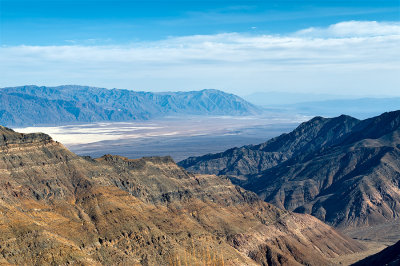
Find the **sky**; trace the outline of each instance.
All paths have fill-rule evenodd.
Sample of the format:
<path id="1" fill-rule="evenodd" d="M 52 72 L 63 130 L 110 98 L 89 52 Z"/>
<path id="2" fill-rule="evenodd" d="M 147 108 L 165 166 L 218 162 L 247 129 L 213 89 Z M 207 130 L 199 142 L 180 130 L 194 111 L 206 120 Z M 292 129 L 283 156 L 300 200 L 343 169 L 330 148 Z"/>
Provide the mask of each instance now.
<path id="1" fill-rule="evenodd" d="M 74 84 L 113 88 L 153 91 L 165 91 L 219 89 L 237 94 L 241 96 L 257 92 L 281 92 L 346 95 L 354 97 L 375 96 L 400 96 L 400 0 L 350 0 L 346 1 L 272 0 L 268 1 L 184 0 L 159 1 L 89 0 L 0 0 L 0 87 L 24 85 L 28 84 L 52 86 L 67 84 Z"/>

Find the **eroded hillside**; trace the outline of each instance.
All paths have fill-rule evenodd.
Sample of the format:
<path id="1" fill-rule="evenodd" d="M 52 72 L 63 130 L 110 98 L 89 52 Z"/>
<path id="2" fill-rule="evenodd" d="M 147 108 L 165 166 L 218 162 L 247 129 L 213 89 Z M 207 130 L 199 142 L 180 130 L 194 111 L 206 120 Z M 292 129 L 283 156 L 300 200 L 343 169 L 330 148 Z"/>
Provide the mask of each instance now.
<path id="1" fill-rule="evenodd" d="M 298 264 L 319 265 L 326 264 L 329 258 L 362 250 L 362 246 L 311 216 L 285 211 L 259 200 L 256 195 L 232 184 L 229 180 L 211 175 L 192 175 L 180 168 L 168 157 L 156 157 L 132 160 L 117 156 L 107 155 L 99 159 L 83 158 L 71 153 L 63 146 L 43 134 L 20 134 L 2 127 L 0 131 L 2 141 L 0 145 L 0 262 L 14 264 L 85 264 L 166 265 L 181 262 L 196 265 L 212 262 L 221 265 L 250 265 L 257 264 L 294 265 Z"/>

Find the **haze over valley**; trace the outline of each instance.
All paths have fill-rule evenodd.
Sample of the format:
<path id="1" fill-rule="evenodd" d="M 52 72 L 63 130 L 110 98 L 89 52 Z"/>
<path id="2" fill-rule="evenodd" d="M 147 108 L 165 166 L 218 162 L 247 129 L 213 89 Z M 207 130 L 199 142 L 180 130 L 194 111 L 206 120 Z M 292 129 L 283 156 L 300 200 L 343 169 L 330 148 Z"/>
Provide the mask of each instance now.
<path id="1" fill-rule="evenodd" d="M 235 95 L 216 90 L 207 90 L 184 92 L 153 93 L 149 92 L 99 88 L 73 85 L 54 87 L 23 86 L 0 89 L 0 99 L 2 103 L 0 110 L 0 122 L 6 126 L 12 126 L 23 133 L 45 132 L 78 154 L 98 157 L 108 153 L 118 154 L 132 158 L 157 155 L 163 156 L 168 155 L 179 161 L 191 156 L 220 152 L 232 147 L 259 143 L 283 133 L 288 133 L 299 124 L 317 115 L 331 117 L 345 113 L 361 118 L 377 115 L 386 110 L 395 110 L 400 107 L 400 98 L 341 99 L 316 102 L 305 102 L 302 95 L 272 94 L 270 100 L 266 99 L 267 95 L 256 95 L 258 99 L 249 97 L 256 103 L 266 103 L 262 105 L 256 105 Z M 315 97 L 311 95 L 307 99 Z M 282 104 L 271 104 L 277 102 Z"/>
<path id="2" fill-rule="evenodd" d="M 24 133 L 45 132 L 78 154 L 99 157 L 108 153 L 117 154 L 131 158 L 139 158 L 145 156 L 171 156 L 177 161 L 193 156 L 222 151 L 233 146 L 258 143 L 281 133 L 290 131 L 301 122 L 309 118 L 308 116 L 266 110 L 250 103 L 235 95 L 216 90 L 206 90 L 186 92 L 174 92 L 158 93 L 98 88 L 85 86 L 70 85 L 53 87 L 24 86 L 0 89 L 0 99 L 2 103 L 0 110 L 0 120 L 3 125 L 12 126 L 18 131 Z M 38 125 L 23 127 L 20 126 Z"/>
<path id="3" fill-rule="evenodd" d="M 139 158 L 145 156 L 162 156 L 171 155 L 177 162 L 191 156 L 197 156 L 209 153 L 222 151 L 231 147 L 249 144 L 255 144 L 282 133 L 290 131 L 301 121 L 306 117 L 299 116 L 290 118 L 252 117 L 202 117 L 168 118 L 161 120 L 156 120 L 136 122 L 93 123 L 89 124 L 52 127 L 37 127 L 15 128 L 16 131 L 26 133 L 45 132 L 77 154 L 98 157 L 108 153 L 117 154 L 131 158 Z"/>
<path id="4" fill-rule="evenodd" d="M 389 112 L 366 120 L 360 120 L 347 115 L 331 118 L 316 117 L 312 118 L 297 113 L 272 111 L 249 103 L 239 97 L 214 90 L 183 93 L 184 97 L 174 98 L 182 93 L 168 92 L 166 100 L 154 101 L 156 108 L 149 109 L 148 99 L 134 97 L 132 101 L 125 104 L 109 99 L 126 92 L 78 86 L 62 86 L 53 88 L 30 86 L 3 89 L 3 95 L 15 95 L 23 100 L 21 106 L 3 105 L 4 113 L 19 109 L 19 120 L 11 119 L 9 123 L 27 124 L 36 117 L 23 110 L 24 106 L 40 105 L 44 112 L 52 112 L 50 117 L 58 119 L 53 126 L 47 125 L 51 120 L 40 126 L 15 128 L 18 133 L 2 127 L 4 166 L 14 176 L 14 164 L 32 165 L 35 169 L 42 161 L 49 165 L 63 163 L 66 170 L 75 169 L 71 177 L 66 173 L 39 182 L 61 182 L 68 187 L 70 178 L 74 181 L 76 174 L 95 187 L 105 181 L 148 203 L 147 197 L 152 198 L 152 204 L 182 204 L 193 201 L 192 184 L 175 184 L 170 187 L 161 187 L 161 196 L 153 195 L 154 190 L 143 186 L 150 173 L 158 175 L 162 172 L 167 179 L 158 182 L 169 182 L 167 178 L 206 178 L 203 182 L 228 182 L 224 185 L 241 187 L 257 193 L 243 196 L 245 206 L 248 197 L 252 198 L 249 203 L 255 200 L 268 202 L 282 210 L 288 211 L 284 216 L 301 213 L 313 216 L 333 227 L 323 232 L 324 240 L 338 238 L 328 234 L 338 234 L 345 239 L 339 239 L 334 255 L 327 252 L 317 254 L 305 250 L 292 239 L 292 225 L 275 230 L 283 230 L 290 240 L 285 244 L 298 250 L 299 254 L 285 253 L 280 243 L 276 255 L 263 255 L 263 247 L 273 251 L 276 246 L 258 246 L 262 250 L 254 250 L 253 235 L 247 235 L 250 241 L 232 247 L 238 250 L 251 249 L 244 257 L 230 257 L 225 263 L 251 265 L 249 258 L 257 263 L 279 265 L 281 256 L 291 264 L 296 262 L 318 265 L 329 263 L 349 264 L 365 258 L 388 247 L 389 252 L 394 249 L 400 236 L 399 204 L 398 137 L 400 111 Z M 19 185 L 32 192 L 14 192 L 28 199 L 32 196 L 41 203 L 45 198 L 63 200 L 61 195 L 71 193 L 57 185 L 44 194 L 35 190 L 37 178 L 47 179 L 48 174 L 60 168 L 55 166 L 53 170 L 44 170 L 46 174 L 22 170 L 28 178 L 35 176 L 33 186 L 26 182 Z M 126 180 L 117 179 L 103 180 L 99 184 L 89 181 L 105 164 L 116 168 L 116 172 L 107 172 L 108 176 L 127 172 Z M 103 255 L 95 259 L 103 264 L 108 260 L 126 262 L 130 261 L 137 256 L 125 251 L 128 256 Z M 142 255 L 148 259 L 134 259 L 142 264 L 166 261 L 165 255 L 157 256 L 150 250 Z M 140 113 L 148 115 L 121 117 L 96 115 L 123 106 L 125 114 Z M 30 261 L 38 259 L 46 264 L 46 259 L 28 252 L 21 261 Z M 213 203 L 220 192 L 236 197 L 230 192 L 218 190 L 207 194 Z M 269 243 L 270 233 L 263 233 L 261 243 Z M 75 108 L 65 108 L 64 100 L 72 101 Z M 128 183 L 132 183 L 132 176 L 139 175 L 134 189 Z M 15 146 L 23 152 L 18 155 L 7 147 Z M 183 188 L 189 196 L 169 196 L 180 192 Z M 20 262 L 10 254 L 3 258 L 8 261 Z M 55 234 L 48 224 L 41 232 Z M 59 112 L 72 115 L 74 124 L 64 115 L 59 116 Z M 46 102 L 50 98 L 56 108 L 50 109 Z M 67 260 L 61 255 L 56 261 L 79 261 L 79 259 Z M 97 107 L 87 108 L 92 97 Z M 32 95 L 42 94 L 42 100 L 38 102 Z M 199 195 L 203 204 L 210 204 L 209 200 Z M 82 92 L 90 94 L 89 100 L 80 96 Z M 151 111 L 158 108 L 171 110 L 167 112 Z M 186 249 L 166 252 L 182 254 Z M 50 209 L 57 208 L 51 201 L 47 203 Z M 274 225 L 277 218 L 272 218 L 267 224 Z M 89 116 L 100 120 L 88 123 Z M 64 238 L 64 233 L 58 232 L 56 238 Z M 173 246 L 167 245 L 161 249 L 168 250 Z M 270 243 L 283 241 L 278 237 Z M 53 157 L 62 161 L 52 163 Z M 70 153 L 62 144 L 77 154 Z M 121 215 L 130 215 L 126 209 Z M 310 231 L 307 237 L 315 238 Z M 200 115 L 199 110 L 209 110 Z M 339 250 L 342 244 L 346 245 L 345 249 Z M 137 109 L 142 103 L 145 109 Z M 37 240 L 26 240 L 32 244 Z M 201 258 L 190 258 L 199 262 Z M 149 95 L 145 91 L 139 95 Z M 52 215 L 60 215 L 54 210 Z M 396 256 L 389 260 L 396 261 Z M 206 215 L 203 219 L 211 219 Z M 157 243 L 153 248 L 159 248 Z M 146 185 L 154 186 L 151 182 Z"/>
<path id="5" fill-rule="evenodd" d="M 57 265 L 208 266 L 267 266 L 400 265 L 400 0 L 358 0 L 336 1 L 310 0 L 225 0 L 211 1 L 189 0 L 0 0 L 0 265 L 53 266 Z"/>

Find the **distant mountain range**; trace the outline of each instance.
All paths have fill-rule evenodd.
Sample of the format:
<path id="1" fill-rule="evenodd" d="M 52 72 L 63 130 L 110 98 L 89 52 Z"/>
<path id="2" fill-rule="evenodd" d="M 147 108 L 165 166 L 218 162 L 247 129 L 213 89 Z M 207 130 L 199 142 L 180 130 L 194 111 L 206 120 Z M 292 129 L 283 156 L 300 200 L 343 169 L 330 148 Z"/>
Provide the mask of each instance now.
<path id="1" fill-rule="evenodd" d="M 231 149 L 221 153 L 189 158 L 178 164 L 192 172 L 209 174 L 226 175 L 235 183 L 258 194 L 261 198 L 279 207 L 298 212 L 311 214 L 332 225 L 343 228 L 350 228 L 375 225 L 399 219 L 400 215 L 400 110 L 364 120 L 360 120 L 344 115 L 333 118 L 316 117 L 302 124 L 292 132 L 280 136 L 258 145 L 252 145 Z"/>
<path id="2" fill-rule="evenodd" d="M 0 124 L 7 126 L 26 126 L 50 124 L 55 125 L 80 122 L 119 121 L 145 120 L 153 118 L 171 115 L 251 115 L 259 113 L 260 109 L 235 95 L 216 90 L 207 90 L 183 92 L 169 92 L 157 93 L 126 90 L 97 88 L 93 87 L 69 85 L 65 86 L 51 87 L 25 86 L 4 88 L 0 89 Z"/>
<path id="3" fill-rule="evenodd" d="M 389 110 L 396 110 L 400 109 L 400 97 L 395 97 L 391 98 L 371 98 L 349 99 L 336 99 L 321 101 L 314 101 L 298 103 L 279 107 L 288 112 L 314 116 L 317 115 L 330 117 L 334 117 L 344 113 L 358 118 L 363 119 L 381 114 L 382 113 Z"/>
<path id="4" fill-rule="evenodd" d="M 350 96 L 323 94 L 276 92 L 260 92 L 245 96 L 244 99 L 256 105 L 261 106 L 271 111 L 287 113 L 293 113 L 311 116 L 317 116 L 333 117 L 345 114 L 353 116 L 357 118 L 362 119 L 378 115 L 389 110 L 400 110 L 400 97 L 368 97 L 358 98 L 355 96 Z"/>
<path id="5" fill-rule="evenodd" d="M 263 92 L 256 92 L 243 96 L 244 99 L 248 101 L 257 105 L 267 107 L 279 105 L 289 105 L 307 102 L 311 102 L 322 101 L 337 99 L 348 99 L 350 95 L 340 95 L 321 93 L 308 93 L 296 92 L 274 91 L 267 91 Z M 355 98 L 354 96 L 350 96 L 351 98 Z"/>

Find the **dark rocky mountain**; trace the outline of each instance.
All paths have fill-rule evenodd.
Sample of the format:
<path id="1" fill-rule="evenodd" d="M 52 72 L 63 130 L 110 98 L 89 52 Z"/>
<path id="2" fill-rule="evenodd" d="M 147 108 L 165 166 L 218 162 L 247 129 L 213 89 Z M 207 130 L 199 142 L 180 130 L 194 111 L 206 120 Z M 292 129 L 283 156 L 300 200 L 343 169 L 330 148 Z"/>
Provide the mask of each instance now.
<path id="1" fill-rule="evenodd" d="M 282 135 L 259 145 L 231 149 L 223 153 L 187 159 L 178 164 L 193 172 L 228 175 L 233 182 L 257 193 L 261 198 L 282 208 L 298 212 L 311 214 L 332 225 L 343 228 L 375 225 L 399 219 L 400 209 L 400 110 L 361 121 L 347 116 L 342 116 L 329 119 L 318 117 L 302 124 L 291 133 Z"/>
<path id="2" fill-rule="evenodd" d="M 368 257 L 356 263 L 352 264 L 352 266 L 367 266 L 371 265 L 378 266 L 396 266 L 400 265 L 400 241 L 397 242 L 397 243 L 393 245 L 386 248 L 380 252 L 371 256 Z"/>
<path id="3" fill-rule="evenodd" d="M 106 155 L 97 159 L 77 156 L 44 134 L 21 134 L 0 126 L 0 232 L 0 264 L 35 265 L 66 264 L 89 265 L 179 265 L 213 264 L 218 265 L 328 265 L 329 259 L 362 250 L 363 246 L 341 234 L 312 216 L 282 210 L 258 199 L 256 195 L 232 184 L 229 180 L 212 175 L 192 175 L 179 167 L 168 157 L 155 157 L 132 160 L 120 156 Z"/>
<path id="4" fill-rule="evenodd" d="M 121 121 L 143 120 L 170 115 L 248 115 L 260 113 L 260 109 L 235 95 L 216 90 L 208 90 L 184 92 L 177 92 L 157 93 L 115 89 L 111 90 L 100 88 L 70 85 L 69 86 L 49 87 L 27 86 L 4 88 L 0 89 L 0 123 L 9 126 L 20 126 L 44 124 L 61 124 L 78 122 Z"/>
<path id="5" fill-rule="evenodd" d="M 191 171 L 208 174 L 225 175 L 238 177 L 242 177 L 252 174 L 256 174 L 279 164 L 291 158 L 301 154 L 308 154 L 309 152 L 319 150 L 326 146 L 334 145 L 350 132 L 352 128 L 360 122 L 359 120 L 348 116 L 343 115 L 339 117 L 330 119 L 320 117 L 316 117 L 309 121 L 301 124 L 294 130 L 287 134 L 283 134 L 259 145 L 250 145 L 237 148 L 233 148 L 221 153 L 204 155 L 199 157 L 191 157 L 178 163 L 181 166 Z"/>

